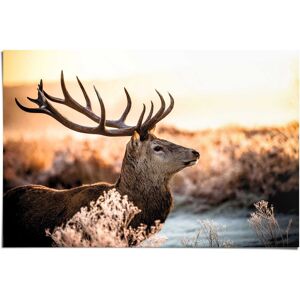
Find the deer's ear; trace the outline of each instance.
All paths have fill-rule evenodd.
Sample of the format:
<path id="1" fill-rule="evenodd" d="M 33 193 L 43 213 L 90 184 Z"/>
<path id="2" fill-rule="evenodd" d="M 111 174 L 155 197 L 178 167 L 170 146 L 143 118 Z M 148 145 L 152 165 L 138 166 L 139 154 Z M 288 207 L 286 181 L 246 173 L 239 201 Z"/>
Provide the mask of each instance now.
<path id="1" fill-rule="evenodd" d="M 138 132 L 136 131 L 135 130 L 131 138 L 131 145 L 134 146 L 138 146 L 140 142 L 140 136 Z"/>

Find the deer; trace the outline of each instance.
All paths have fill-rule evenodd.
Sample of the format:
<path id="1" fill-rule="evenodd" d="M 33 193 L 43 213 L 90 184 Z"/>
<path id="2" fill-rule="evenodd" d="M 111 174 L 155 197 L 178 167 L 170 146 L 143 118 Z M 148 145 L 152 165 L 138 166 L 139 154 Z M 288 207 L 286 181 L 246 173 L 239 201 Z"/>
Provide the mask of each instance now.
<path id="1" fill-rule="evenodd" d="M 160 100 L 160 107 L 154 115 L 153 101 L 145 119 L 146 107 L 144 103 L 136 125 L 130 126 L 125 123 L 127 117 L 131 109 L 132 101 L 128 91 L 124 88 L 127 101 L 127 106 L 118 120 L 106 120 L 106 112 L 104 103 L 95 85 L 94 89 L 101 108 L 100 116 L 96 115 L 92 109 L 91 101 L 81 81 L 76 77 L 85 100 L 85 107 L 73 99 L 66 87 L 63 71 L 60 80 L 63 98 L 53 97 L 44 90 L 42 79 L 38 85 L 38 95 L 36 99 L 28 97 L 26 98 L 38 106 L 34 108 L 23 106 L 15 97 L 15 101 L 19 108 L 28 113 L 38 113 L 45 114 L 53 118 L 66 127 L 74 131 L 86 134 L 93 134 L 111 137 L 127 136 L 131 138 L 127 143 L 119 177 L 114 184 L 102 182 L 87 184 L 69 189 L 58 190 L 39 185 L 27 185 L 13 188 L 4 195 L 3 214 L 3 247 L 50 247 L 54 245 L 51 238 L 44 233 L 46 229 L 51 231 L 57 226 L 63 225 L 84 207 L 88 207 L 91 201 L 95 201 L 105 192 L 114 188 L 122 195 L 126 195 L 131 202 L 140 209 L 140 213 L 135 216 L 129 225 L 133 228 L 137 228 L 141 223 L 150 228 L 157 220 L 163 225 L 173 206 L 173 199 L 170 189 L 170 181 L 174 174 L 197 163 L 201 155 L 195 150 L 181 146 L 155 136 L 153 131 L 157 123 L 166 117 L 172 111 L 175 101 L 169 92 L 170 103 L 167 107 L 163 96 L 156 90 L 158 96 Z M 94 127 L 84 126 L 73 122 L 64 116 L 53 106 L 52 102 L 64 105 L 84 115 L 96 123 Z"/>

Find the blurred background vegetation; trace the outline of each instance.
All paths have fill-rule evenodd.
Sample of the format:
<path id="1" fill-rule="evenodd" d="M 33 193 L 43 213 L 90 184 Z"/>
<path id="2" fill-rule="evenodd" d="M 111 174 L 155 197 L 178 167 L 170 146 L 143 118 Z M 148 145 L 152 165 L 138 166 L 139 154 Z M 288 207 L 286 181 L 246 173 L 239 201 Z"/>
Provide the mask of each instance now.
<path id="1" fill-rule="evenodd" d="M 184 170 L 176 175 L 172 182 L 172 188 L 175 193 L 184 196 L 184 201 L 194 203 L 196 211 L 204 210 L 229 200 L 237 206 L 251 206 L 255 201 L 266 199 L 275 204 L 277 209 L 298 211 L 299 165 L 298 131 L 299 127 L 298 123 L 294 122 L 282 127 L 266 127 L 258 129 L 247 129 L 236 127 L 191 132 L 179 130 L 172 127 L 160 127 L 157 133 L 158 136 L 186 146 L 196 148 L 201 154 L 200 162 L 195 166 Z M 48 138 L 36 138 L 8 139 L 4 144 L 4 191 L 19 185 L 32 184 L 40 184 L 55 188 L 69 188 L 84 184 L 100 181 L 115 182 L 120 171 L 127 138 L 117 139 L 102 137 L 92 140 L 77 140 L 71 137 L 59 138 L 54 141 Z"/>

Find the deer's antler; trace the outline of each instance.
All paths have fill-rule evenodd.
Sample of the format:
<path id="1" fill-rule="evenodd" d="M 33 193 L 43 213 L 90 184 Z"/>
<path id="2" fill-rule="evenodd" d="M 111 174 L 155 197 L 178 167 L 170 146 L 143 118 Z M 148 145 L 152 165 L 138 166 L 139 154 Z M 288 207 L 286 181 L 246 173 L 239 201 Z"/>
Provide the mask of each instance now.
<path id="1" fill-rule="evenodd" d="M 98 116 L 92 111 L 91 102 L 81 82 L 77 76 L 77 80 L 85 99 L 86 103 L 85 107 L 80 104 L 72 98 L 67 89 L 65 84 L 63 70 L 61 73 L 61 86 L 64 97 L 64 99 L 51 96 L 43 90 L 43 84 L 42 79 L 38 87 L 38 99 L 27 97 L 29 100 L 38 105 L 38 108 L 30 108 L 23 106 L 16 98 L 15 100 L 19 108 L 27 112 L 34 113 L 43 113 L 52 117 L 67 127 L 75 131 L 91 134 L 98 134 L 108 136 L 131 136 L 135 130 L 144 135 L 155 126 L 158 122 L 164 118 L 170 113 L 174 106 L 174 98 L 169 94 L 171 101 L 169 106 L 165 111 L 165 102 L 161 94 L 157 91 L 161 101 L 161 107 L 152 118 L 154 107 L 151 100 L 151 109 L 144 123 L 143 120 L 146 109 L 145 105 L 143 103 L 143 109 L 136 125 L 134 126 L 129 126 L 124 123 L 130 111 L 132 103 L 130 96 L 126 88 L 124 88 L 127 100 L 127 105 L 119 120 L 106 120 L 106 113 L 103 101 L 99 93 L 95 87 L 94 88 L 101 107 L 101 117 Z M 64 117 L 58 110 L 54 108 L 48 100 L 65 105 L 81 113 L 97 123 L 99 124 L 95 127 L 89 127 L 76 124 Z M 116 129 L 108 129 L 107 127 L 118 128 Z"/>

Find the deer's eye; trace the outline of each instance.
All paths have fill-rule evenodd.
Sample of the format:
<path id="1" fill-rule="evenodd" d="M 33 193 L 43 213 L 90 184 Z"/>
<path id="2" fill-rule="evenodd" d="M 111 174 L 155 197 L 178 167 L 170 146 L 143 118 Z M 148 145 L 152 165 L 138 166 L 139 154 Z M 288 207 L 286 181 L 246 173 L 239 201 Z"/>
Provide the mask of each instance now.
<path id="1" fill-rule="evenodd" d="M 164 149 L 160 146 L 156 146 L 152 149 L 154 149 L 154 151 L 158 152 L 163 150 Z"/>

